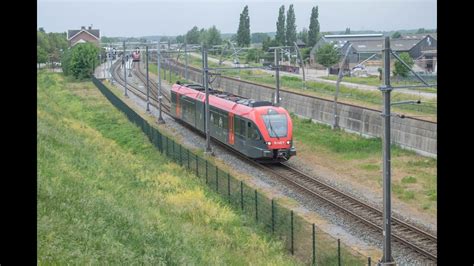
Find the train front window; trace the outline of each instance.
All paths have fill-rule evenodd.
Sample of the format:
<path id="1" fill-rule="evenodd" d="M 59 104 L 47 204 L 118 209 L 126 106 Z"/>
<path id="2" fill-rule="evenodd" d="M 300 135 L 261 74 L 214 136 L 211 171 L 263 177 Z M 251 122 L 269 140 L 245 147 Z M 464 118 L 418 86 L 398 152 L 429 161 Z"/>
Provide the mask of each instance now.
<path id="1" fill-rule="evenodd" d="M 278 138 L 287 136 L 288 127 L 287 126 L 287 118 L 285 114 L 271 114 L 267 115 L 262 115 L 265 125 L 270 136 L 271 137 L 276 137 Z"/>

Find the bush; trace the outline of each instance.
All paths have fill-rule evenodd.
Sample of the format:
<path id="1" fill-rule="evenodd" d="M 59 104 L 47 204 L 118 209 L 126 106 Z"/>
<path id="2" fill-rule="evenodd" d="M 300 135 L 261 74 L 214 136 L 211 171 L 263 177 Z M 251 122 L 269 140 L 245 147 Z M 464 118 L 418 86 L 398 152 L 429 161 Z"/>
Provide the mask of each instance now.
<path id="1" fill-rule="evenodd" d="M 407 77 L 409 72 L 410 72 L 410 69 L 409 69 L 399 61 L 397 59 L 394 64 L 394 66 L 393 75 L 396 76 Z M 414 64 L 414 62 L 410 55 L 408 53 L 404 52 L 405 53 L 402 53 L 398 56 L 411 68 Z"/>
<path id="2" fill-rule="evenodd" d="M 71 49 L 66 51 L 63 55 L 62 62 L 61 62 L 64 75 L 71 75 L 78 80 L 85 79 L 89 78 L 93 71 L 94 67 L 98 65 L 99 63 L 98 57 L 99 53 L 99 48 L 94 45 L 90 43 L 82 43 L 78 44 Z"/>

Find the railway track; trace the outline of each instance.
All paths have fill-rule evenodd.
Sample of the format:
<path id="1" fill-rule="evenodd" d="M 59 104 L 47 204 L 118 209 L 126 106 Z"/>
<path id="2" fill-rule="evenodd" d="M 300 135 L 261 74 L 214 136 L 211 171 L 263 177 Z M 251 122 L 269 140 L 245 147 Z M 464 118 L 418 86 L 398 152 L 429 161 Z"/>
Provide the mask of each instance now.
<path id="1" fill-rule="evenodd" d="M 122 71 L 120 69 L 121 61 L 119 60 L 113 65 L 113 69 L 112 73 L 114 80 L 118 82 L 121 86 L 125 86 L 125 81 L 121 74 Z M 127 81 L 127 89 L 141 99 L 146 102 L 147 101 L 146 92 L 146 87 L 140 88 L 134 86 Z M 149 90 L 152 92 L 150 96 L 149 94 L 150 105 L 158 109 L 159 109 L 159 103 L 156 90 Z M 163 93 L 162 107 L 162 111 L 170 115 L 170 106 L 169 97 L 165 97 Z M 142 81 L 139 75 L 136 76 Z M 146 85 L 146 78 L 144 83 Z"/>
<path id="2" fill-rule="evenodd" d="M 142 84 L 146 84 L 146 75 L 139 66 L 138 64 L 135 64 L 134 71 L 135 75 L 144 83 Z M 158 85 L 155 80 L 149 79 L 150 87 L 151 87 L 150 90 L 151 94 L 157 99 L 158 97 Z M 164 91 L 162 91 L 162 95 L 164 100 L 169 103 L 171 102 L 170 100 L 170 96 Z"/>
<path id="3" fill-rule="evenodd" d="M 258 165 L 265 170 L 288 182 L 299 190 L 307 193 L 329 204 L 339 210 L 353 217 L 357 220 L 380 232 L 383 232 L 383 212 L 349 195 L 321 182 L 306 174 L 284 163 L 269 165 Z M 392 217 L 392 238 L 404 246 L 408 247 L 429 259 L 436 261 L 437 257 L 437 237 L 414 226 L 406 223 L 396 218 Z"/>
<path id="4" fill-rule="evenodd" d="M 351 216 L 357 221 L 361 222 L 379 232 L 383 232 L 383 218 L 382 211 L 367 204 L 316 179 L 284 163 L 274 164 L 261 164 L 249 159 L 242 155 L 237 153 L 226 146 L 214 140 L 217 143 L 222 147 L 233 152 L 246 161 L 259 168 L 283 180 L 298 190 L 311 196 L 320 199 L 339 211 Z M 392 239 L 396 242 L 415 251 L 430 260 L 437 261 L 437 237 L 414 226 L 400 220 L 396 218 L 392 217 Z M 119 65 L 115 65 L 114 70 L 115 78 L 120 82 L 124 82 L 119 73 L 117 73 Z M 142 82 L 146 83 L 146 79 L 140 69 L 136 69 L 137 76 Z M 138 92 L 137 96 L 146 101 L 146 93 L 138 89 L 133 87 Z M 155 87 L 152 91 L 155 91 L 154 100 L 156 101 L 156 82 L 151 84 Z M 167 113 L 169 113 L 169 106 L 166 106 Z M 201 135 L 204 134 L 197 132 Z"/>

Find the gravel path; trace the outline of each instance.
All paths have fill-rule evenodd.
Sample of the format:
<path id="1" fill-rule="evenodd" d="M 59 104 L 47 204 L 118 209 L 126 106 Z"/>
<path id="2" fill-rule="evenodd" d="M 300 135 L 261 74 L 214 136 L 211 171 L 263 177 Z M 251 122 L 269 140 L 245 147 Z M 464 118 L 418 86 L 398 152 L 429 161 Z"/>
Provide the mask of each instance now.
<path id="1" fill-rule="evenodd" d="M 364 225 L 352 222 L 345 214 L 335 212 L 333 208 L 318 200 L 299 193 L 290 188 L 284 183 L 239 159 L 228 151 L 212 144 L 214 156 L 238 172 L 250 177 L 250 182 L 260 190 L 263 190 L 271 193 L 273 197 L 288 197 L 297 201 L 300 204 L 294 211 L 304 215 L 311 214 L 316 220 L 321 222 L 316 222 L 318 228 L 336 238 L 340 238 L 342 243 L 353 247 L 358 250 L 363 254 L 381 254 L 382 244 L 382 235 L 373 231 Z M 350 186 L 335 182 L 332 177 L 334 173 L 330 173 L 304 165 L 297 156 L 288 161 L 290 164 L 307 173 L 311 173 L 315 177 L 319 178 L 341 190 L 347 192 L 376 206 L 378 202 L 382 202 L 381 197 L 367 191 L 361 191 Z M 182 140 L 182 144 L 188 147 L 194 148 L 205 149 L 205 139 L 175 121 L 170 117 L 163 113 L 163 117 L 166 123 L 162 127 L 166 130 L 173 133 L 177 137 Z M 420 256 L 408 249 L 400 247 L 397 243 L 392 243 L 393 256 L 397 263 L 401 265 L 413 265 L 415 264 L 426 265 Z M 143 111 L 146 107 L 146 103 L 139 98 L 130 93 L 130 97 Z M 151 105 L 151 114 L 156 117 L 158 116 L 158 110 Z M 162 81 L 163 90 L 169 91 L 170 87 L 166 82 Z M 433 225 L 427 225 L 421 224 L 422 227 L 433 229 Z M 139 81 L 136 77 L 132 77 L 131 82 Z M 372 257 L 374 263 L 381 257 Z M 394 212 L 394 215 L 399 216 L 404 220 L 400 214 Z M 417 224 L 422 222 L 414 220 Z"/>

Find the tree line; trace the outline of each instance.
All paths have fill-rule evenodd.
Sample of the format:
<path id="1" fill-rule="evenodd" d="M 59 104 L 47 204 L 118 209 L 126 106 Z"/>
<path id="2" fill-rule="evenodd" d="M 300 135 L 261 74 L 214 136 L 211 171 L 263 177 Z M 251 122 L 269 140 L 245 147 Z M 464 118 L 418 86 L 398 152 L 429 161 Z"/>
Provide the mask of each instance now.
<path id="1" fill-rule="evenodd" d="M 43 27 L 37 30 L 37 64 L 43 63 L 41 64 L 48 63 L 53 64 L 53 62 L 60 62 L 61 58 L 62 52 L 66 50 L 68 46 L 67 40 L 67 36 L 66 32 L 58 33 L 52 33 L 54 32 L 46 33 Z"/>

